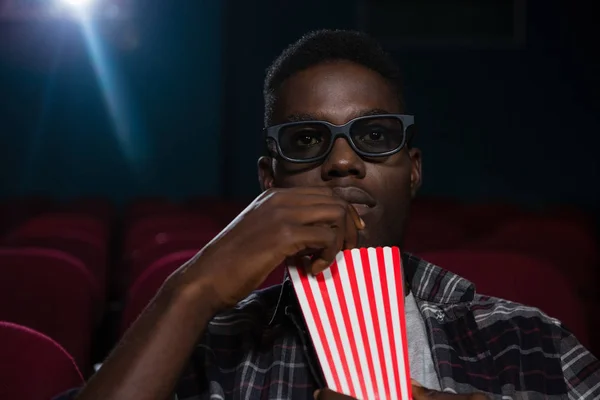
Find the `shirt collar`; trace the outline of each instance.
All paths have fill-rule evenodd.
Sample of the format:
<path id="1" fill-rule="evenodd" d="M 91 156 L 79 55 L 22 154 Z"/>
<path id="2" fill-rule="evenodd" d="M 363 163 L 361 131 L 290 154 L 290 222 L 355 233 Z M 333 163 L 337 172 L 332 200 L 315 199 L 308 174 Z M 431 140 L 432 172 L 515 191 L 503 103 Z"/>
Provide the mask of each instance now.
<path id="1" fill-rule="evenodd" d="M 402 263 L 407 282 L 410 282 L 410 290 L 417 299 L 441 305 L 448 305 L 472 301 L 475 293 L 475 286 L 468 280 L 428 262 L 410 253 L 402 253 Z M 285 268 L 284 278 L 277 303 L 269 321 L 269 325 L 277 324 L 287 312 L 298 310 L 299 306 L 294 291 L 290 276 Z"/>
<path id="2" fill-rule="evenodd" d="M 469 302 L 473 300 L 475 293 L 475 287 L 473 283 L 458 275 L 437 266 L 407 252 L 403 258 L 403 266 L 409 275 L 411 284 L 411 288 L 416 298 L 425 301 L 442 305 L 448 305 Z"/>
<path id="3" fill-rule="evenodd" d="M 283 282 L 281 286 L 279 297 L 275 308 L 269 322 L 270 326 L 280 321 L 285 314 L 285 310 L 291 306 L 296 306 L 298 305 L 291 280 L 287 268 L 284 268 L 284 278 Z"/>

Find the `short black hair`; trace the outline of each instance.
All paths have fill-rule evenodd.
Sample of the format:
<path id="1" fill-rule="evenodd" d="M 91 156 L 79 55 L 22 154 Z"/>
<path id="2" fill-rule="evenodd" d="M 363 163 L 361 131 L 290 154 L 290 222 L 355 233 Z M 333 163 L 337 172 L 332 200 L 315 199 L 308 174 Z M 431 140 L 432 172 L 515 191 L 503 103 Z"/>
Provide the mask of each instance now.
<path id="1" fill-rule="evenodd" d="M 399 68 L 387 52 L 386 53 L 378 42 L 366 34 L 358 31 L 342 30 L 319 30 L 308 33 L 292 44 L 281 53 L 267 70 L 263 91 L 265 104 L 264 122 L 266 126 L 270 125 L 276 99 L 276 92 L 286 79 L 298 72 L 323 63 L 339 61 L 350 61 L 368 68 L 378 73 L 386 79 L 397 93 L 400 104 L 404 107 L 404 100 L 402 95 Z"/>

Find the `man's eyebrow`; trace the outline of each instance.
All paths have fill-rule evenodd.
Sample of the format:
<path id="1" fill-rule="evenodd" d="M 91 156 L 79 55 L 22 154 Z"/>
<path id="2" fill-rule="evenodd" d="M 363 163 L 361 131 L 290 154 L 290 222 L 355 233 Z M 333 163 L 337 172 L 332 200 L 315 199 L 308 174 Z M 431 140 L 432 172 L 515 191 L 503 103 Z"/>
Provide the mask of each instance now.
<path id="1" fill-rule="evenodd" d="M 314 121 L 322 121 L 327 119 L 322 116 L 312 114 L 304 113 L 289 114 L 284 120 L 286 122 L 291 122 Z M 376 108 L 374 109 L 363 110 L 352 115 L 352 119 L 365 116 L 370 116 L 387 114 L 391 114 L 388 110 L 381 109 Z"/>

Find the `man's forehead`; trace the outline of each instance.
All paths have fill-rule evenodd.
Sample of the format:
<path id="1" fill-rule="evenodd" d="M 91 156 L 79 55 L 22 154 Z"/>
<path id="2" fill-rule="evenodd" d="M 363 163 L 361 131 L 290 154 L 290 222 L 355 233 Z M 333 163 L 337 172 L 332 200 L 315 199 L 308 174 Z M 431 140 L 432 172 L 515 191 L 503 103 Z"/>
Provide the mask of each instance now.
<path id="1" fill-rule="evenodd" d="M 397 96 L 390 86 L 388 81 L 376 72 L 365 67 L 351 63 L 336 63 L 315 66 L 290 76 L 279 89 L 274 109 L 273 122 L 280 123 L 292 121 L 323 120 L 339 125 L 359 116 L 376 114 L 395 113 L 401 112 Z"/>
<path id="2" fill-rule="evenodd" d="M 327 110 L 318 110 L 314 112 L 292 112 L 283 118 L 282 122 L 318 121 L 326 121 L 331 123 L 340 125 L 358 117 L 388 114 L 392 113 L 392 111 L 381 108 L 345 108 L 347 109 Z M 340 123 L 339 121 L 346 119 Z"/>

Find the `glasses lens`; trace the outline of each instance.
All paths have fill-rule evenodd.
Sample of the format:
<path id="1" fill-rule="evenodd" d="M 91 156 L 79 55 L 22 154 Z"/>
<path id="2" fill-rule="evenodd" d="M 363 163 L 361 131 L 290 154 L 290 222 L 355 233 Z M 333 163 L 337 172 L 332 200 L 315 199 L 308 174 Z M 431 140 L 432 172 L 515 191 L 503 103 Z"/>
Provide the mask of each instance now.
<path id="1" fill-rule="evenodd" d="M 351 137 L 356 147 L 362 152 L 374 154 L 379 154 L 389 152 L 397 149 L 404 143 L 404 127 L 402 122 L 399 118 L 389 117 L 379 117 L 375 116 L 356 121 L 351 127 Z"/>
<path id="2" fill-rule="evenodd" d="M 283 155 L 291 159 L 300 160 L 304 160 L 322 156 L 327 150 L 329 146 L 331 138 L 331 131 L 326 125 L 319 123 L 301 123 L 282 127 L 279 132 L 279 144 Z"/>

